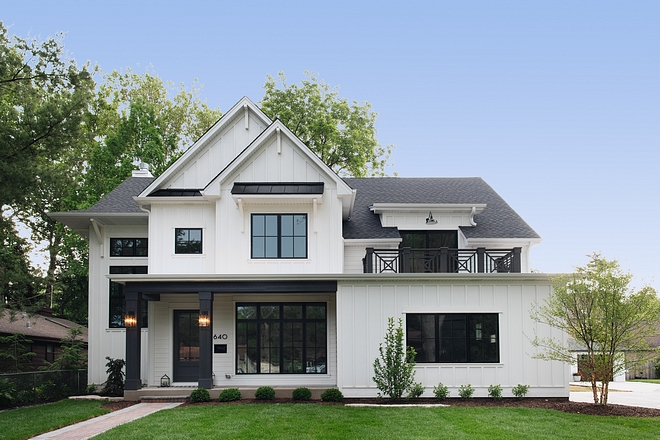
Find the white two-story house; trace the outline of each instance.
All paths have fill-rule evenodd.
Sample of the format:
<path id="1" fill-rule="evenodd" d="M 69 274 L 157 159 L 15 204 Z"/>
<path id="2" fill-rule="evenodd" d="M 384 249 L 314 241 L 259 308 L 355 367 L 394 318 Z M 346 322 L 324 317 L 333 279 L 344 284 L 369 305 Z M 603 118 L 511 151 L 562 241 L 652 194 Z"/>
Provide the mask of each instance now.
<path id="1" fill-rule="evenodd" d="M 547 275 L 530 272 L 530 249 L 541 241 L 538 235 L 488 184 L 478 178 L 340 178 L 279 121 L 272 121 L 252 102 L 244 97 L 163 174 L 156 179 L 142 169 L 88 210 L 50 214 L 89 239 L 89 382 L 104 383 L 106 356 L 126 359 L 126 397 L 145 385 L 157 388 L 165 378 L 173 385 L 252 388 L 259 386 L 327 388 L 338 387 L 346 397 L 373 397 L 379 393 L 372 380 L 374 363 L 390 317 L 402 319 L 408 344 L 417 350 L 416 380 L 422 382 L 429 397 L 439 381 L 453 389 L 468 383 L 476 388 L 476 396 L 487 396 L 487 386 L 500 383 L 506 396 L 517 383 L 531 385 L 529 396 L 568 397 L 568 366 L 532 358 L 536 351 L 528 339 L 534 336 L 562 336 L 530 319 L 530 307 L 548 296 L 551 288 Z"/>

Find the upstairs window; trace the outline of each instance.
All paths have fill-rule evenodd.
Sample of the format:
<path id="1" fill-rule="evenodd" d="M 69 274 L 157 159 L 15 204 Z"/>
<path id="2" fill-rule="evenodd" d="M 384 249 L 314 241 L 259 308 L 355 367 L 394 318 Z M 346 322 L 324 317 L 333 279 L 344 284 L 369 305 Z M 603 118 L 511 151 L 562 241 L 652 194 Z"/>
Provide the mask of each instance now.
<path id="1" fill-rule="evenodd" d="M 144 257 L 148 256 L 148 238 L 110 238 L 110 257 Z"/>
<path id="2" fill-rule="evenodd" d="M 252 214 L 252 224 L 251 231 L 252 247 L 251 254 L 253 259 L 302 259 L 307 258 L 307 214 Z"/>
<path id="3" fill-rule="evenodd" d="M 406 344 L 414 348 L 417 354 L 414 360 L 418 363 L 499 363 L 499 325 L 498 314 L 494 313 L 474 314 L 459 314 L 406 314 Z"/>
<path id="4" fill-rule="evenodd" d="M 202 228 L 175 228 L 175 254 L 202 254 Z"/>

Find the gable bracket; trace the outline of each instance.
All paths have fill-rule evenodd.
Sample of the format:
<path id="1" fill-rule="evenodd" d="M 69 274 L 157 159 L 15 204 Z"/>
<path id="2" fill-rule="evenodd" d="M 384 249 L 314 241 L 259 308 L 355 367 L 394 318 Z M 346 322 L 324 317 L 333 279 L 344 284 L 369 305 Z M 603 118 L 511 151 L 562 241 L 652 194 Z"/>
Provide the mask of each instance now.
<path id="1" fill-rule="evenodd" d="M 244 231 L 244 223 L 245 225 L 244 218 L 244 209 L 243 200 L 240 198 L 239 197 L 236 201 L 237 205 L 241 219 L 241 233 L 245 232 Z"/>
<path id="2" fill-rule="evenodd" d="M 102 229 L 97 220 L 92 218 L 90 220 L 93 226 L 97 239 L 98 240 L 100 244 L 99 249 L 101 258 L 104 258 L 104 235 Z"/>
<path id="3" fill-rule="evenodd" d="M 249 113 L 248 106 L 249 105 L 245 104 L 242 106 L 244 107 L 245 117 L 245 129 L 248 130 L 249 130 Z"/>
<path id="4" fill-rule="evenodd" d="M 277 140 L 277 153 L 280 154 L 281 154 L 282 150 L 281 131 L 279 127 L 276 128 Z"/>

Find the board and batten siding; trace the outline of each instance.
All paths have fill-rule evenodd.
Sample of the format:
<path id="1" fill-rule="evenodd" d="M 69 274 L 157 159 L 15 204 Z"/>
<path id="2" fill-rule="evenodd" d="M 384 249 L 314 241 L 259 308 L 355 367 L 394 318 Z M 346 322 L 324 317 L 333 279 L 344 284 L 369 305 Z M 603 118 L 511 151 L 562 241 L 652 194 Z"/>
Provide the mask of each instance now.
<path id="1" fill-rule="evenodd" d="M 457 396 L 459 385 L 470 384 L 476 389 L 474 397 L 487 397 L 487 386 L 498 384 L 504 388 L 504 396 L 511 396 L 511 388 L 519 384 L 531 385 L 528 396 L 569 397 L 568 380 L 569 366 L 558 362 L 538 360 L 532 357 L 538 350 L 529 342 L 536 332 L 540 337 L 551 336 L 563 339 L 562 333 L 545 325 L 539 324 L 530 319 L 530 310 L 533 303 L 542 301 L 548 297 L 551 288 L 549 281 L 518 281 L 510 279 L 499 281 L 457 281 L 455 277 L 450 280 L 411 282 L 382 281 L 364 282 L 340 281 L 337 294 L 338 350 L 338 385 L 346 397 L 375 397 L 379 392 L 372 379 L 374 361 L 379 355 L 378 349 L 385 336 L 388 317 L 402 318 L 405 332 L 405 313 L 499 313 L 500 363 L 417 364 L 415 380 L 422 383 L 425 388 L 424 396 L 433 397 L 433 387 L 440 382 L 449 387 L 452 396 Z"/>
<path id="2" fill-rule="evenodd" d="M 336 303 L 334 295 L 251 295 L 214 294 L 212 332 L 216 335 L 227 335 L 226 339 L 213 340 L 213 344 L 227 344 L 227 353 L 213 354 L 213 372 L 215 376 L 214 386 L 226 388 L 233 387 L 249 388 L 263 385 L 289 387 L 307 386 L 312 387 L 334 387 L 337 383 L 337 354 Z M 252 374 L 236 375 L 236 351 L 235 340 L 236 336 L 235 309 L 238 302 L 245 303 L 256 302 L 327 302 L 327 332 L 328 342 L 327 374 Z M 197 295 L 171 294 L 163 294 L 160 301 L 151 302 L 150 326 L 152 330 L 149 335 L 149 357 L 154 360 L 152 369 L 149 373 L 149 384 L 157 387 L 162 376 L 166 374 L 173 379 L 173 310 L 199 310 Z"/>

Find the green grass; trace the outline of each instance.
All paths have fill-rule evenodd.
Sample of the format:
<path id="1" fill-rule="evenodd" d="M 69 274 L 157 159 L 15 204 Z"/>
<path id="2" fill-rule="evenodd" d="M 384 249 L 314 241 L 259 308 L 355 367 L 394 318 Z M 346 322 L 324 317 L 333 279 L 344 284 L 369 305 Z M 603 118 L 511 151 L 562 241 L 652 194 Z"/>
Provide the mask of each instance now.
<path id="1" fill-rule="evenodd" d="M 100 408 L 102 401 L 73 400 L 67 399 L 53 403 L 35 406 L 12 409 L 0 412 L 0 439 L 26 439 L 42 433 L 57 429 L 89 418 L 107 413 L 109 411 Z"/>
<path id="2" fill-rule="evenodd" d="M 660 431 L 660 419 L 586 416 L 541 409 L 476 407 L 432 408 L 359 408 L 325 405 L 265 404 L 186 407 L 165 410 L 108 431 L 94 439 L 188 439 L 192 437 L 200 439 L 212 438 L 249 439 L 388 439 L 438 439 L 555 439 L 560 438 L 599 439 L 657 439 Z"/>
<path id="3" fill-rule="evenodd" d="M 631 382 L 644 382 L 649 383 L 660 384 L 660 379 L 635 379 L 633 380 L 628 380 Z"/>

